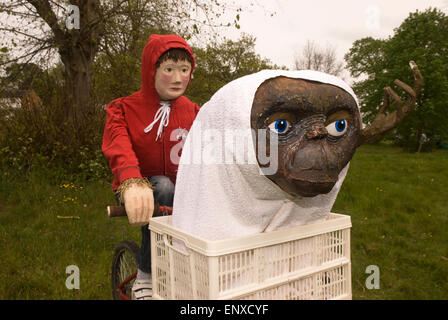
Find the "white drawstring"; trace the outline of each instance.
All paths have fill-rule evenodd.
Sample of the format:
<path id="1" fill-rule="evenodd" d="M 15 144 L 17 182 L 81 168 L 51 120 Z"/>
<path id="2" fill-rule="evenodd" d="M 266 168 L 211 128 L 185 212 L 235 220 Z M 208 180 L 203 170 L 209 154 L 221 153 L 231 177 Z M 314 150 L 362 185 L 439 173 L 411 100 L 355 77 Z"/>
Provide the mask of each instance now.
<path id="1" fill-rule="evenodd" d="M 160 122 L 157 133 L 156 142 L 161 135 L 162 134 L 163 128 L 167 126 L 169 122 L 170 107 L 170 103 L 166 101 L 161 101 L 160 103 L 160 107 L 156 113 L 154 119 L 154 121 L 148 126 L 144 129 L 144 132 L 147 133 L 151 130 L 152 130 L 153 126 L 160 120 Z"/>

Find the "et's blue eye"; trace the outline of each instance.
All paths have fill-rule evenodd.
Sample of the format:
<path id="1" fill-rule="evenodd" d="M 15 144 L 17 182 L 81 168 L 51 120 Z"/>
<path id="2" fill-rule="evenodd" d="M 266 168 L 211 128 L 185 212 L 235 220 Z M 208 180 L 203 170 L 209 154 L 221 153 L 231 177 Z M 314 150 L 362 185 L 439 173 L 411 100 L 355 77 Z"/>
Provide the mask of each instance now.
<path id="1" fill-rule="evenodd" d="M 347 131 L 348 125 L 347 121 L 344 119 L 340 119 L 338 120 L 333 122 L 326 126 L 326 128 L 329 134 L 333 136 L 342 136 Z"/>
<path id="2" fill-rule="evenodd" d="M 280 119 L 273 122 L 268 126 L 271 131 L 273 131 L 278 134 L 282 134 L 287 132 L 291 128 L 291 124 L 285 119 Z"/>

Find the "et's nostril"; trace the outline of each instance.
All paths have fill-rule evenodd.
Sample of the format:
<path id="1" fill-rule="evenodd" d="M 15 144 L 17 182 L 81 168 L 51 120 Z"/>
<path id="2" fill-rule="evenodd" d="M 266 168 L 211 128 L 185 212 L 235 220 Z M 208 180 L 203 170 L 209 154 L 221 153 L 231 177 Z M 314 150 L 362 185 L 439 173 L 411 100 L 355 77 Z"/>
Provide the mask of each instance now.
<path id="1" fill-rule="evenodd" d="M 326 137 L 328 133 L 326 128 L 324 126 L 320 125 L 313 125 L 307 133 L 306 136 L 307 139 L 317 139 Z"/>

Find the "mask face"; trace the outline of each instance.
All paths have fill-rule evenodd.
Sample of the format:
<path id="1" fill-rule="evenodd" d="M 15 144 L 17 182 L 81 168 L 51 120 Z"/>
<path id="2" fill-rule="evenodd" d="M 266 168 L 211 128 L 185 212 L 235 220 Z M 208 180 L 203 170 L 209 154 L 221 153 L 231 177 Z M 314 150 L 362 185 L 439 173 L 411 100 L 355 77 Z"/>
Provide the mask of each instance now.
<path id="1" fill-rule="evenodd" d="M 160 64 L 159 68 L 157 68 L 155 76 L 155 87 L 158 94 L 161 100 L 172 100 L 177 98 L 181 96 L 185 91 L 190 81 L 191 65 L 188 61 L 179 61 L 175 62 L 169 59 Z"/>
<path id="2" fill-rule="evenodd" d="M 277 171 L 273 174 L 266 176 L 286 192 L 294 196 L 312 197 L 330 192 L 338 180 L 338 175 L 351 159 L 358 145 L 360 130 L 360 114 L 354 98 L 346 91 L 336 86 L 306 80 L 283 77 L 277 77 L 266 81 L 257 89 L 251 111 L 251 127 L 255 130 L 266 130 L 266 141 L 258 141 L 258 135 L 254 135 L 258 164 L 262 167 L 258 152 L 260 142 L 265 144 L 266 153 L 270 153 L 270 139 L 276 139 L 278 143 Z"/>

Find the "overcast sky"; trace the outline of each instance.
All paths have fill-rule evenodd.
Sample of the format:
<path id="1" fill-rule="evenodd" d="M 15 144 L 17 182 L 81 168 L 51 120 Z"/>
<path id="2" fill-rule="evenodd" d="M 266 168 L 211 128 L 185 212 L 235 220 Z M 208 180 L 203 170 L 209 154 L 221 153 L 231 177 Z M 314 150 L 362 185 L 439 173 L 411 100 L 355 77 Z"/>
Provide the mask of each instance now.
<path id="1" fill-rule="evenodd" d="M 288 0 L 239 0 L 237 3 L 249 9 L 244 9 L 241 15 L 241 30 L 228 32 L 230 38 L 236 40 L 239 32 L 245 32 L 256 37 L 256 51 L 263 57 L 269 58 L 272 62 L 292 68 L 295 54 L 301 51 L 307 40 L 312 40 L 323 47 L 330 45 L 335 47 L 341 60 L 354 41 L 369 36 L 383 39 L 393 35 L 393 30 L 400 25 L 410 12 L 423 11 L 430 7 L 436 7 L 448 14 L 448 0 L 314 0 L 310 1 Z M 275 16 L 269 17 L 271 12 L 275 12 Z M 251 2 L 256 4 L 253 6 L 247 6 Z"/>

